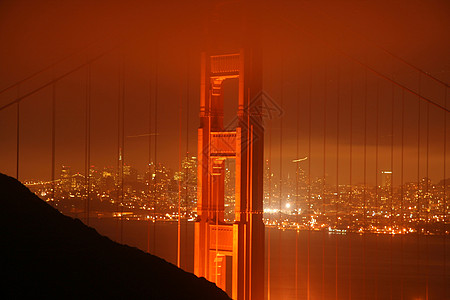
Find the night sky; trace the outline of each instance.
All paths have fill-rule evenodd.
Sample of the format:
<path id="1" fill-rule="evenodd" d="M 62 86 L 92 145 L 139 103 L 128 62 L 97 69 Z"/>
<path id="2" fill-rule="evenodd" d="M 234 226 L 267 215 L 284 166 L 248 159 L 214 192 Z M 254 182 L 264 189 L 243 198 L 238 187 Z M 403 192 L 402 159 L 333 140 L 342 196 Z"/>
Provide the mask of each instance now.
<path id="1" fill-rule="evenodd" d="M 324 169 L 332 182 L 348 183 L 350 172 L 350 145 L 352 149 L 352 169 L 353 183 L 362 182 L 365 148 L 367 181 L 374 184 L 376 173 L 386 170 L 394 171 L 394 185 L 398 184 L 403 157 L 404 181 L 412 181 L 427 174 L 435 183 L 450 173 L 448 158 L 444 167 L 444 140 L 449 154 L 449 119 L 447 114 L 445 138 L 444 111 L 426 103 L 364 67 L 368 66 L 442 106 L 448 102 L 448 89 L 389 55 L 385 49 L 446 83 L 450 82 L 450 5 L 448 1 L 264 1 L 258 9 L 262 24 L 262 39 L 264 58 L 264 90 L 280 110 L 281 115 L 265 120 L 265 155 L 276 174 L 283 165 L 283 177 L 296 174 L 292 159 L 309 156 L 302 166 L 306 170 L 310 161 L 312 177 L 322 177 Z M 71 55 L 66 59 L 22 84 L 0 94 L 0 107 L 8 103 L 104 52 L 104 56 L 91 64 L 91 163 L 96 166 L 117 166 L 119 77 L 120 69 L 124 65 L 125 133 L 125 162 L 143 172 L 149 160 L 155 160 L 154 143 L 156 139 L 156 160 L 177 170 L 180 147 L 183 156 L 186 150 L 196 156 L 199 103 L 200 53 L 205 43 L 205 30 L 213 2 L 189 1 L 163 1 L 159 3 L 144 1 L 10 1 L 0 1 L 0 90 Z M 88 68 L 83 67 L 69 76 L 23 100 L 20 105 L 20 180 L 49 179 L 51 174 L 51 106 L 53 92 L 56 100 L 56 175 L 62 165 L 69 165 L 75 170 L 84 172 L 85 134 L 85 105 Z M 16 127 L 17 105 L 0 110 L 0 172 L 15 176 L 16 172 Z M 214 21 L 230 31 L 218 31 L 222 38 L 232 43 L 239 32 L 239 1 L 229 1 L 217 7 Z M 225 87 L 226 123 L 232 121 L 236 107 L 237 81 L 230 80 Z M 180 121 L 182 129 L 180 142 Z"/>

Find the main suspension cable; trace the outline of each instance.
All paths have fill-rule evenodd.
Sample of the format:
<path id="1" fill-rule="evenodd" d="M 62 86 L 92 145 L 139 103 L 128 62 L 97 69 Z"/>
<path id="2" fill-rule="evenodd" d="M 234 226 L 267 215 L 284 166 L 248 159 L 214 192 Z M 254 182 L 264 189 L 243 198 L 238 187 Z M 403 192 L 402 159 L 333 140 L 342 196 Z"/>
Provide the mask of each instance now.
<path id="1" fill-rule="evenodd" d="M 278 15 L 282 19 L 288 24 L 296 30 L 316 41 L 320 44 L 328 48 L 337 52 L 360 65 L 365 69 L 370 71 L 376 75 L 398 86 L 408 92 L 416 96 L 421 100 L 425 101 L 436 107 L 449 113 L 450 113 L 450 109 L 447 108 L 422 95 L 420 91 L 418 92 L 415 91 L 398 82 L 372 67 L 344 51 L 344 50 L 336 48 L 327 43 L 322 40 L 320 40 L 314 35 L 308 33 L 301 29 L 298 25 L 294 24 L 290 21 Z"/>

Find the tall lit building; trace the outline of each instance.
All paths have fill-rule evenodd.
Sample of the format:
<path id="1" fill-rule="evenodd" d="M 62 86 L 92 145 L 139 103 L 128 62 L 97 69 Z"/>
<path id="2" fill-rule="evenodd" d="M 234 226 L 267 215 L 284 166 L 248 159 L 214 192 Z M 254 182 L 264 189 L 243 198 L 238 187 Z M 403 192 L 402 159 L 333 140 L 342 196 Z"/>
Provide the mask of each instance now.
<path id="1" fill-rule="evenodd" d="M 274 184 L 273 178 L 273 174 L 270 169 L 270 163 L 268 159 L 266 159 L 264 163 L 264 192 L 263 203 L 265 208 L 270 208 L 269 205 L 271 202 L 274 191 L 274 187 L 273 182 Z"/>
<path id="2" fill-rule="evenodd" d="M 85 177 L 83 174 L 77 173 L 73 175 L 71 179 L 71 189 L 77 192 L 85 191 L 85 181 L 86 183 Z"/>
<path id="3" fill-rule="evenodd" d="M 183 208 L 182 210 L 186 210 L 186 214 L 190 214 L 195 208 L 195 205 L 197 201 L 197 157 L 193 156 L 186 156 L 183 160 L 181 164 L 181 170 L 175 173 L 174 177 L 175 181 L 180 182 L 181 186 L 181 204 Z"/>
<path id="4" fill-rule="evenodd" d="M 390 189 L 392 185 L 392 171 L 381 171 L 381 187 L 386 189 Z"/>
<path id="5" fill-rule="evenodd" d="M 71 179 L 72 175 L 71 174 L 71 170 L 70 166 L 67 166 L 63 165 L 61 169 L 60 177 L 60 181 L 61 185 L 60 186 L 63 191 L 69 191 L 71 187 Z"/>

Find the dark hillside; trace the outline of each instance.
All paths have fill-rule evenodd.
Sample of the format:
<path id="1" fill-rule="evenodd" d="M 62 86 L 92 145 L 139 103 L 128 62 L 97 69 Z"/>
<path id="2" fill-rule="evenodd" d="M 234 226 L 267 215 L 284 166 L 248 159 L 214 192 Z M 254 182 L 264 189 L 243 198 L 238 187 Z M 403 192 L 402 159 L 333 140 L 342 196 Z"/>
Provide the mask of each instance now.
<path id="1" fill-rule="evenodd" d="M 32 193 L 18 181 L 0 173 L 0 190 L 1 274 L 1 295 L 7 298 L 75 298 L 180 299 L 230 299 L 227 295 L 212 283 L 180 269 L 164 260 L 134 248 L 114 242 L 98 233 L 78 220 L 63 215 Z"/>

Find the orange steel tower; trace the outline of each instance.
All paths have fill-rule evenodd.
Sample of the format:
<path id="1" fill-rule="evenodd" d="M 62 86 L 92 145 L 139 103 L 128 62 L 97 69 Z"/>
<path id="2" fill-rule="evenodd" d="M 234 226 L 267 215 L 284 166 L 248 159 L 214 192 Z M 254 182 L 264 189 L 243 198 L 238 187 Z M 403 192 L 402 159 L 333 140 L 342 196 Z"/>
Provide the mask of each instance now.
<path id="1" fill-rule="evenodd" d="M 248 47 L 242 49 L 237 53 L 230 54 L 202 53 L 201 64 L 201 84 L 200 127 L 198 131 L 198 199 L 197 210 L 198 216 L 195 227 L 194 271 L 196 275 L 205 277 L 229 293 L 235 300 L 264 299 L 264 244 L 263 203 L 263 159 L 264 131 L 261 112 L 262 100 L 259 96 L 262 86 L 261 54 L 258 49 Z M 230 78 L 239 78 L 238 98 L 237 125 L 234 130 L 225 130 L 223 122 L 223 81 Z M 225 159 L 235 159 L 235 223 L 227 224 L 224 220 L 224 163 Z"/>

